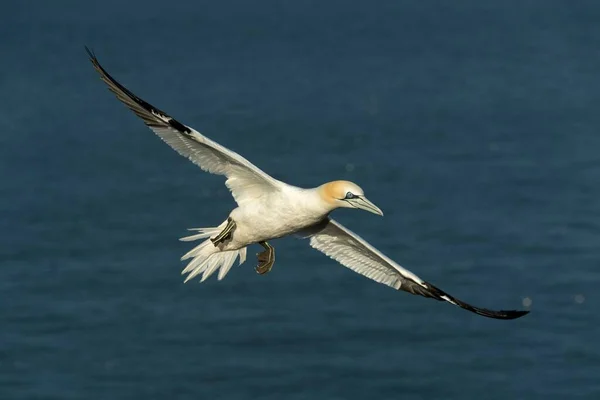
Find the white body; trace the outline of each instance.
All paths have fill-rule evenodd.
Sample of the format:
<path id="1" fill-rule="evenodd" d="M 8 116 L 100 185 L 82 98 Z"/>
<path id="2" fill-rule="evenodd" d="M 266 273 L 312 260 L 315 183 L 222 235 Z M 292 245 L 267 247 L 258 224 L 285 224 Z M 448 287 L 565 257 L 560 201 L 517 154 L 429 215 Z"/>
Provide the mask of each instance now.
<path id="1" fill-rule="evenodd" d="M 317 189 L 304 189 L 289 185 L 282 186 L 281 190 L 267 193 L 251 202 L 247 202 L 236 208 L 229 214 L 236 224 L 231 240 L 223 244 L 222 250 L 237 250 L 248 245 L 289 235 L 316 224 L 324 219 L 331 210 L 323 203 Z"/>
<path id="2" fill-rule="evenodd" d="M 235 228 L 227 239 L 216 246 L 209 239 L 219 234 L 227 225 L 227 220 L 217 227 L 213 228 L 197 228 L 200 233 L 180 239 L 186 241 L 208 238 L 183 256 L 181 260 L 192 259 L 182 273 L 189 273 L 186 282 L 202 272 L 202 281 L 206 279 L 217 270 L 219 270 L 218 278 L 222 279 L 227 273 L 238 256 L 240 257 L 240 264 L 245 261 L 247 246 L 253 244 L 271 240 L 290 235 L 320 224 L 327 220 L 327 216 L 332 209 L 331 203 L 322 200 L 322 188 L 304 189 L 276 181 L 274 190 L 268 190 L 255 197 L 246 198 L 228 215 L 235 223 Z"/>

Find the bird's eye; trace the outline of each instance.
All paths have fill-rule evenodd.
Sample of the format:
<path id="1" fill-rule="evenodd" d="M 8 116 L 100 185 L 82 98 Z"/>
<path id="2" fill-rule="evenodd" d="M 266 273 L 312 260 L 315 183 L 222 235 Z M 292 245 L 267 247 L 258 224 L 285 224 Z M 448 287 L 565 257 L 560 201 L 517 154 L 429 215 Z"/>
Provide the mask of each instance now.
<path id="1" fill-rule="evenodd" d="M 352 199 L 356 197 L 358 197 L 353 194 L 354 193 L 348 192 L 347 191 L 347 195 L 346 193 L 345 199 Z"/>

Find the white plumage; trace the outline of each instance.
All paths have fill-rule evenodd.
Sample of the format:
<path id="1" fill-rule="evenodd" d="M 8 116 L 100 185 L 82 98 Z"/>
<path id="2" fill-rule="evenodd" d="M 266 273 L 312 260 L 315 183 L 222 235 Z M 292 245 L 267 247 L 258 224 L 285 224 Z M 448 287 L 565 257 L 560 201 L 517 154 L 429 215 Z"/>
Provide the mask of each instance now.
<path id="1" fill-rule="evenodd" d="M 180 240 L 187 241 L 206 239 L 183 256 L 182 260 L 191 260 L 181 273 L 188 274 L 186 281 L 199 276 L 202 282 L 218 270 L 218 280 L 224 278 L 238 257 L 241 264 L 246 260 L 246 246 L 294 234 L 310 237 L 310 245 L 345 266 L 362 275 L 396 289 L 450 303 L 484 316 L 501 319 L 514 319 L 528 313 L 524 311 L 495 311 L 474 307 L 447 294 L 394 262 L 357 235 L 328 216 L 335 209 L 341 207 L 362 209 L 381 215 L 381 210 L 365 198 L 363 190 L 352 182 L 342 181 L 330 182 L 312 189 L 304 189 L 276 180 L 238 154 L 222 146 L 190 127 L 179 122 L 164 112 L 139 98 L 110 76 L 99 63 L 95 55 L 88 50 L 92 64 L 113 93 L 134 112 L 164 141 L 179 153 L 207 172 L 225 176 L 227 185 L 238 205 L 230 214 L 228 219 L 217 227 L 191 229 L 195 233 Z M 231 220 L 235 223 L 235 227 L 224 240 L 214 238 L 229 226 Z"/>

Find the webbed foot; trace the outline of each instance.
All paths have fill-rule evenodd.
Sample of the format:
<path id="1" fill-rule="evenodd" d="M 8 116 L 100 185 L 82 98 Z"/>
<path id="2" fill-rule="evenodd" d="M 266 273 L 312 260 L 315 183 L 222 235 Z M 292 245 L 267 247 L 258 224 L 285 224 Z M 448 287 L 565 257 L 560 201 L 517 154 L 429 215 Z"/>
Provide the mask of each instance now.
<path id="1" fill-rule="evenodd" d="M 271 271 L 275 261 L 275 251 L 273 247 L 266 242 L 259 242 L 259 244 L 265 248 L 265 252 L 257 253 L 258 266 L 255 269 L 258 274 L 263 275 Z"/>

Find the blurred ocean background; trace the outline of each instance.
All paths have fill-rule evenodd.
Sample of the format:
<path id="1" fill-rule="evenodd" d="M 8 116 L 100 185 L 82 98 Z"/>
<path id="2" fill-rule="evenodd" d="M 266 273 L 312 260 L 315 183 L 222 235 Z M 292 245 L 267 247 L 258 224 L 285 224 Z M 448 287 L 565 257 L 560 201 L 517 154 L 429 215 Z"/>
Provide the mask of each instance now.
<path id="1" fill-rule="evenodd" d="M 600 399 L 600 323 L 598 289 L 600 282 L 600 4 L 596 1 L 328 1 L 158 1 L 4 0 L 0 33 L 0 399 Z M 458 298 L 486 308 L 531 309 L 531 314 L 514 322 L 486 319 L 449 305 L 395 291 L 361 277 L 310 248 L 305 240 L 285 239 L 274 242 L 279 257 L 272 273 L 260 277 L 252 270 L 258 246 L 250 249 L 248 263 L 234 267 L 225 280 L 183 284 L 180 258 L 192 245 L 177 241 L 191 227 L 215 226 L 235 205 L 220 177 L 206 174 L 165 145 L 108 92 L 87 59 L 83 45 L 91 46 L 107 70 L 138 95 L 245 157 L 275 177 L 306 188 L 339 178 L 356 181 L 385 213 L 385 218 L 349 210 L 336 211 L 333 216 L 410 270 Z"/>

